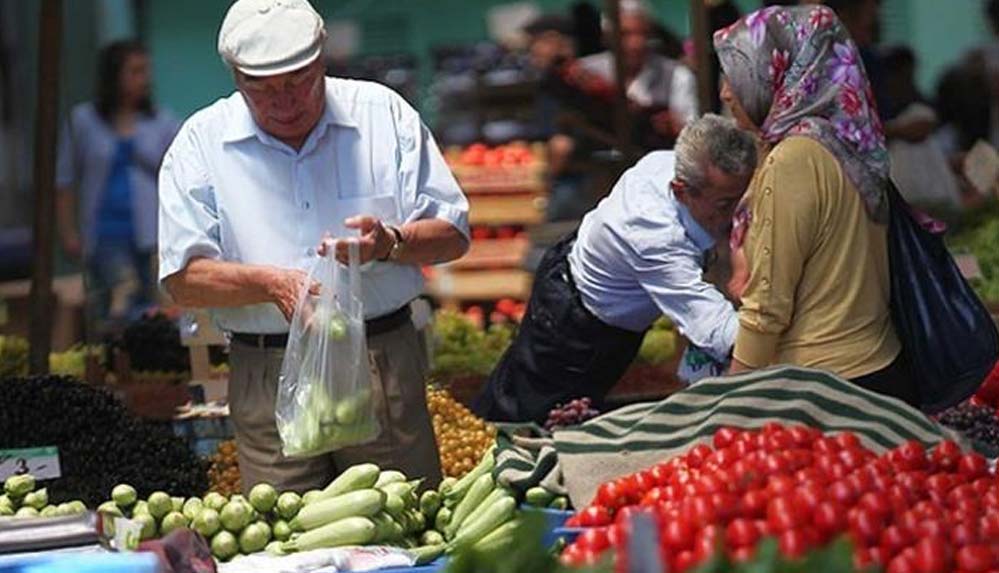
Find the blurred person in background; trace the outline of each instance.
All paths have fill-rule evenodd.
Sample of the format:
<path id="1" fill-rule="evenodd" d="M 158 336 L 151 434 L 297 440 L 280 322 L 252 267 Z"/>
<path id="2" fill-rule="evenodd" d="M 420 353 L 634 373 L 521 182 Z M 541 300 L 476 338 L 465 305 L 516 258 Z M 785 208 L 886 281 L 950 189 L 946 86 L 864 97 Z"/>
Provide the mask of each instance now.
<path id="1" fill-rule="evenodd" d="M 651 38 L 655 23 L 648 7 L 640 0 L 621 0 L 619 10 L 621 55 L 625 76 L 626 93 L 630 104 L 650 112 L 653 130 L 664 139 L 672 142 L 686 123 L 697 116 L 698 110 L 696 81 L 693 73 L 679 61 L 661 55 L 655 51 Z M 610 83 L 616 81 L 613 52 L 606 51 L 580 59 L 580 63 L 583 68 L 602 77 Z M 609 22 L 604 21 L 605 32 L 609 32 Z"/>
<path id="2" fill-rule="evenodd" d="M 937 114 L 916 85 L 916 57 L 912 50 L 905 46 L 895 46 L 883 51 L 885 100 L 885 107 L 879 111 L 884 121 L 884 127 L 891 159 L 891 174 L 902 195 L 911 203 L 929 207 L 939 207 L 949 211 L 960 210 L 963 206 L 962 199 L 957 180 L 952 172 L 945 153 L 931 136 L 939 122 Z"/>
<path id="3" fill-rule="evenodd" d="M 133 318 L 154 301 L 156 280 L 153 269 L 157 232 L 157 175 L 160 164 L 180 125 L 171 113 L 155 106 L 152 94 L 150 58 L 145 48 L 137 41 L 127 40 L 109 44 L 99 54 L 96 99 L 74 107 L 61 134 L 56 175 L 57 195 L 57 221 L 63 250 L 70 258 L 82 261 L 85 273 L 87 340 L 97 341 L 114 332 L 121 319 Z M 113 293 L 129 279 L 138 284 L 123 314 L 112 316 Z"/>

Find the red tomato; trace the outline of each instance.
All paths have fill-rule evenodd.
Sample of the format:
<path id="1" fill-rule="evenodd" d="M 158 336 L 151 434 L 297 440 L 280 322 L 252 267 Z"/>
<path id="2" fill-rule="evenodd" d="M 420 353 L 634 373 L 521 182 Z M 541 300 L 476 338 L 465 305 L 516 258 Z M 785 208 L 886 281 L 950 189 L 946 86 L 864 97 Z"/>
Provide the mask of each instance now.
<path id="1" fill-rule="evenodd" d="M 699 563 L 693 551 L 681 551 L 673 558 L 673 568 L 672 570 L 678 573 L 682 573 L 691 569 Z"/>
<path id="2" fill-rule="evenodd" d="M 820 503 L 826 499 L 825 490 L 819 484 L 807 486 L 799 486 L 794 493 L 794 500 L 807 511 L 813 511 Z"/>
<path id="3" fill-rule="evenodd" d="M 844 432 L 835 436 L 836 443 L 840 448 L 845 450 L 858 449 L 862 447 L 860 440 L 853 432 Z"/>
<path id="4" fill-rule="evenodd" d="M 611 546 L 608 534 L 608 528 L 604 527 L 594 527 L 583 530 L 579 535 L 575 543 L 585 550 L 589 550 L 597 552 L 601 552 Z"/>
<path id="5" fill-rule="evenodd" d="M 823 501 L 815 508 L 812 519 L 815 526 L 821 531 L 827 534 L 836 534 L 842 531 L 846 528 L 847 522 L 846 513 L 841 506 L 832 501 Z"/>
<path id="6" fill-rule="evenodd" d="M 918 536 L 924 537 L 942 538 L 948 536 L 948 529 L 942 521 L 937 519 L 925 519 L 920 522 L 915 531 Z"/>
<path id="7" fill-rule="evenodd" d="M 752 520 L 741 518 L 737 518 L 727 525 L 725 538 L 728 547 L 735 548 L 751 546 L 755 546 L 760 537 L 760 533 Z"/>
<path id="8" fill-rule="evenodd" d="M 980 545 L 970 545 L 961 548 L 957 551 L 956 556 L 957 567 L 962 570 L 969 573 L 979 573 L 987 571 L 994 565 L 994 559 L 991 551 L 988 546 Z"/>
<path id="9" fill-rule="evenodd" d="M 865 461 L 865 457 L 862 451 L 854 449 L 844 449 L 838 453 L 839 461 L 849 470 L 855 470 L 861 467 Z"/>
<path id="10" fill-rule="evenodd" d="M 812 432 L 812 429 L 806 426 L 796 425 L 788 428 L 788 433 L 795 445 L 801 447 L 806 447 L 811 445 L 817 435 Z"/>
<path id="11" fill-rule="evenodd" d="M 793 477 L 785 475 L 771 475 L 767 482 L 767 492 L 773 496 L 780 496 L 792 494 L 797 485 Z"/>
<path id="12" fill-rule="evenodd" d="M 861 496 L 858 502 L 858 507 L 865 508 L 882 517 L 887 517 L 891 515 L 892 509 L 889 500 L 882 494 L 871 492 L 867 492 Z"/>
<path id="13" fill-rule="evenodd" d="M 628 493 L 624 489 L 619 479 L 604 483 L 599 487 L 596 496 L 596 503 L 610 509 L 615 509 L 626 505 L 628 497 Z"/>
<path id="14" fill-rule="evenodd" d="M 950 440 L 945 440 L 937 445 L 931 452 L 931 462 L 934 468 L 938 470 L 952 471 L 956 468 L 962 452 L 959 446 L 954 442 Z"/>
<path id="15" fill-rule="evenodd" d="M 782 533 L 778 539 L 779 547 L 782 553 L 790 558 L 795 559 L 802 557 L 808 549 L 808 541 L 804 533 L 800 530 L 790 530 Z"/>
<path id="16" fill-rule="evenodd" d="M 612 520 L 611 514 L 606 507 L 598 505 L 592 505 L 585 508 L 578 514 L 579 520 L 579 525 L 583 527 L 596 527 L 605 526 L 611 524 Z"/>
<path id="17" fill-rule="evenodd" d="M 739 514 L 739 497 L 731 493 L 715 493 L 710 496 L 711 503 L 715 509 L 717 519 L 723 522 L 727 522 Z"/>
<path id="18" fill-rule="evenodd" d="M 999 538 L 999 514 L 995 513 L 989 513 L 981 518 L 980 525 L 981 532 L 986 538 L 993 539 Z"/>
<path id="19" fill-rule="evenodd" d="M 898 449 L 901 457 L 901 464 L 904 469 L 915 470 L 925 469 L 927 466 L 927 462 L 925 449 L 922 444 L 915 440 L 911 440 L 906 442 Z"/>
<path id="20" fill-rule="evenodd" d="M 614 516 L 614 523 L 620 527 L 624 528 L 626 532 L 630 531 L 630 527 L 633 520 L 636 515 L 649 512 L 650 511 L 647 507 L 637 506 L 626 506 L 617 511 Z"/>
<path id="21" fill-rule="evenodd" d="M 775 477 L 788 474 L 793 470 L 785 457 L 778 452 L 774 452 L 767 456 L 764 463 L 764 468 L 768 474 Z"/>
<path id="22" fill-rule="evenodd" d="M 914 562 L 910 559 L 902 555 L 898 555 L 889 562 L 885 573 L 917 573 Z"/>
<path id="23" fill-rule="evenodd" d="M 969 453 L 961 456 L 958 466 L 958 472 L 962 475 L 971 479 L 976 479 L 987 474 L 988 470 L 988 464 L 986 460 L 982 455 L 975 453 Z"/>
<path id="24" fill-rule="evenodd" d="M 778 533 L 786 531 L 800 527 L 808 521 L 808 517 L 803 508 L 799 506 L 792 500 L 788 497 L 778 497 L 771 500 L 767 508 L 767 522 L 771 530 Z"/>
<path id="25" fill-rule="evenodd" d="M 713 439 L 713 444 L 716 449 L 726 448 L 734 443 L 740 436 L 742 432 L 739 430 L 729 427 L 722 427 L 715 432 Z"/>
<path id="26" fill-rule="evenodd" d="M 661 540 L 668 548 L 679 551 L 693 548 L 696 532 L 694 528 L 688 521 L 681 520 L 666 521 L 661 533 Z"/>
<path id="27" fill-rule="evenodd" d="M 713 466 L 717 468 L 728 468 L 739 459 L 739 458 L 732 447 L 724 447 L 726 448 L 717 449 L 709 456 L 705 463 L 706 466 Z"/>
<path id="28" fill-rule="evenodd" d="M 885 553 L 887 557 L 893 557 L 912 544 L 916 540 L 909 533 L 899 526 L 892 525 L 888 527 L 881 533 L 880 540 L 880 546 Z"/>
<path id="29" fill-rule="evenodd" d="M 854 519 L 850 520 L 851 531 L 862 541 L 870 545 L 872 545 L 877 542 L 886 523 L 885 517 L 875 512 L 865 508 L 860 508 L 856 513 Z"/>
<path id="30" fill-rule="evenodd" d="M 982 496 L 986 495 L 992 487 L 992 481 L 988 478 L 981 478 L 974 481 L 973 488 L 977 495 Z"/>
<path id="31" fill-rule="evenodd" d="M 786 431 L 781 430 L 767 435 L 767 449 L 772 452 L 783 452 L 789 449 L 794 445 L 794 441 Z"/>
<path id="32" fill-rule="evenodd" d="M 731 559 L 737 563 L 745 563 L 753 559 L 755 552 L 755 547 L 740 547 L 732 552 Z"/>
<path id="33" fill-rule="evenodd" d="M 712 474 L 705 474 L 700 477 L 696 484 L 696 489 L 699 494 L 711 494 L 723 492 L 728 490 L 728 484 L 725 483 Z"/>
<path id="34" fill-rule="evenodd" d="M 951 571 L 947 545 L 940 537 L 924 537 L 915 545 L 916 553 L 916 558 L 915 560 L 916 570 L 922 573 L 947 573 Z"/>
<path id="35" fill-rule="evenodd" d="M 691 506 L 691 519 L 694 524 L 701 527 L 714 523 L 716 519 L 716 509 L 710 499 L 702 496 L 693 498 Z"/>
<path id="36" fill-rule="evenodd" d="M 654 487 L 645 494 L 640 502 L 640 505 L 651 507 L 656 506 L 663 502 L 667 501 L 665 495 L 665 488 L 661 487 Z"/>
<path id="37" fill-rule="evenodd" d="M 825 483 L 828 481 L 827 476 L 814 467 L 805 467 L 805 468 L 798 470 L 794 475 L 795 480 L 799 483 L 810 482 Z"/>
<path id="38" fill-rule="evenodd" d="M 641 497 L 650 490 L 657 485 L 655 479 L 652 475 L 651 471 L 643 471 L 635 474 L 633 481 L 636 489 L 636 493 Z"/>
<path id="39" fill-rule="evenodd" d="M 832 483 L 829 489 L 829 495 L 836 501 L 845 506 L 851 506 L 857 498 L 858 494 L 854 488 L 847 481 L 837 481 Z"/>
<path id="40" fill-rule="evenodd" d="M 713 524 L 701 529 L 695 536 L 694 552 L 699 562 L 713 555 L 718 548 L 720 543 L 724 542 L 724 531 L 718 526 Z"/>
<path id="41" fill-rule="evenodd" d="M 813 451 L 820 453 L 835 453 L 842 449 L 836 441 L 835 439 L 827 436 L 824 436 L 817 439 L 813 442 Z"/>
<path id="42" fill-rule="evenodd" d="M 740 502 L 740 509 L 742 514 L 747 517 L 754 518 L 760 518 L 766 516 L 766 510 L 770 500 L 770 496 L 765 490 L 750 490 L 743 495 Z"/>
<path id="43" fill-rule="evenodd" d="M 956 523 L 951 531 L 950 539 L 956 547 L 964 547 L 974 545 L 980 542 L 980 538 L 978 528 L 974 523 Z"/>
<path id="44" fill-rule="evenodd" d="M 703 443 L 695 446 L 687 453 L 688 462 L 692 468 L 697 468 L 711 455 L 712 451 L 711 447 Z"/>
<path id="45" fill-rule="evenodd" d="M 666 464 L 659 463 L 651 468 L 651 474 L 657 485 L 664 486 L 668 484 L 672 471 L 671 467 Z"/>

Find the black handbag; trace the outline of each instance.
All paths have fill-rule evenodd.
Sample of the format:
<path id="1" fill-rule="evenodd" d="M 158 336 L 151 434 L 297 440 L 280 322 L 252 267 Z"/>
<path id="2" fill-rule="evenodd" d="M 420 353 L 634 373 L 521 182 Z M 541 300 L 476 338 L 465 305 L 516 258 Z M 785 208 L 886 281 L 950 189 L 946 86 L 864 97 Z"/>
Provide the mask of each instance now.
<path id="1" fill-rule="evenodd" d="M 988 311 L 961 273 L 943 240 L 942 230 L 918 219 L 921 215 L 913 211 L 892 184 L 888 194 L 890 207 L 889 252 L 891 283 L 891 313 L 893 322 L 919 391 L 921 408 L 928 413 L 935 413 L 960 403 L 973 395 L 995 365 L 999 354 L 999 335 Z"/>

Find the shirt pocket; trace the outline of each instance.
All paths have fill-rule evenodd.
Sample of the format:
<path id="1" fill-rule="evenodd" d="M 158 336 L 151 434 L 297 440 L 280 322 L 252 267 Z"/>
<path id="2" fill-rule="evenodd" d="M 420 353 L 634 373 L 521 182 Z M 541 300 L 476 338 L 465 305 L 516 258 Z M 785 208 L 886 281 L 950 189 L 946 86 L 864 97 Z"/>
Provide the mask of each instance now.
<path id="1" fill-rule="evenodd" d="M 380 146 L 354 131 L 345 130 L 338 137 L 335 160 L 335 172 L 338 199 L 345 201 L 370 198 L 394 198 L 398 196 L 399 182 L 397 175 L 396 154 L 395 144 Z"/>

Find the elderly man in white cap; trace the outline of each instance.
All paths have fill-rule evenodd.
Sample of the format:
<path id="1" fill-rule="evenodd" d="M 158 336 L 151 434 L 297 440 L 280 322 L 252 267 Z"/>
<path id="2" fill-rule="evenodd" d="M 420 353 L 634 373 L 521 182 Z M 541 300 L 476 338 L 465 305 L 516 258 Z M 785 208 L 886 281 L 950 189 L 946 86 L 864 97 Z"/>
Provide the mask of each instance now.
<path id="1" fill-rule="evenodd" d="M 423 289 L 420 267 L 461 257 L 468 245 L 467 202 L 419 115 L 397 94 L 378 84 L 325 77 L 321 54 L 325 36 L 323 19 L 305 0 L 239 0 L 230 7 L 219 32 L 218 52 L 232 70 L 238 91 L 194 114 L 183 126 L 163 161 L 159 182 L 160 282 L 181 306 L 211 308 L 215 321 L 232 336 L 229 399 L 244 489 L 265 481 L 281 488 L 303 491 L 325 485 L 337 472 L 356 463 L 370 461 L 427 479 L 430 485 L 440 480 L 438 455 L 425 398 L 425 364 L 408 305 Z M 307 459 L 284 458 L 274 416 L 278 379 L 291 316 L 310 260 L 331 248 L 342 261 L 346 252 L 344 240 L 322 240 L 326 234 L 335 237 L 359 236 L 368 342 L 381 435 L 374 443 Z"/>

